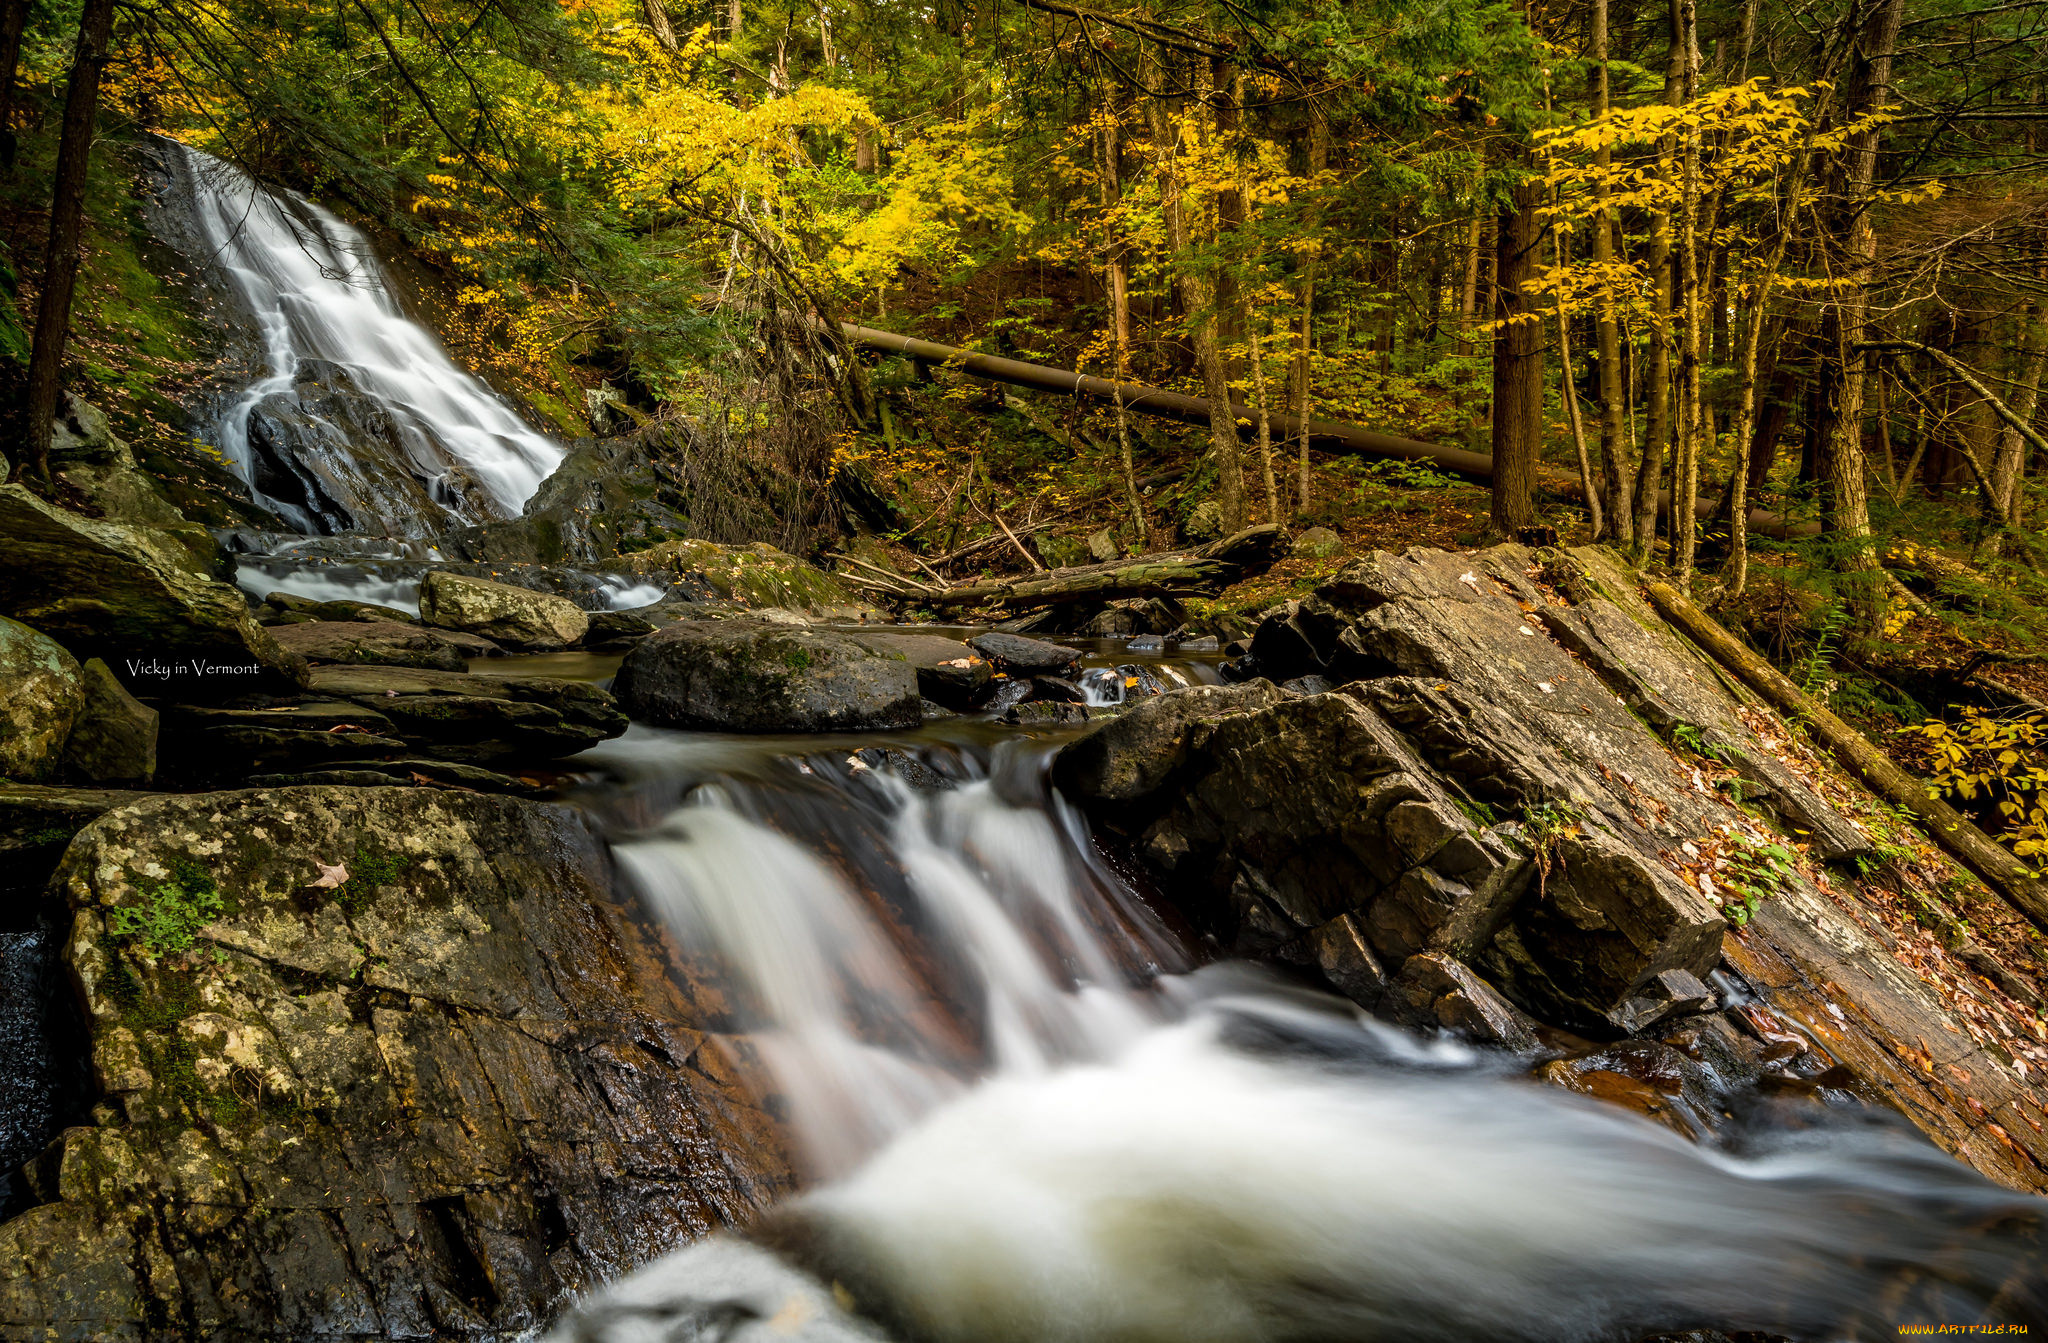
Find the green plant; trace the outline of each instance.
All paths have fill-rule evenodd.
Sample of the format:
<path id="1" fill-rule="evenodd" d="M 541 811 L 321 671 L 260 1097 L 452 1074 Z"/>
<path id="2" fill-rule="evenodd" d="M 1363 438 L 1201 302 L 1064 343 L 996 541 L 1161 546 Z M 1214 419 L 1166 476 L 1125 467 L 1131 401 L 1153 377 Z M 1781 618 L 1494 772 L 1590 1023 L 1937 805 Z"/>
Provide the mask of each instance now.
<path id="1" fill-rule="evenodd" d="M 1734 899 L 1724 898 L 1721 903 L 1723 915 L 1738 928 L 1752 920 L 1766 898 L 1783 891 L 1796 875 L 1797 856 L 1781 843 L 1738 834 L 1719 862 L 1719 885 L 1725 891 L 1734 893 Z"/>
<path id="2" fill-rule="evenodd" d="M 2037 714 L 1998 716 L 1965 706 L 1961 722 L 1953 726 L 1935 720 L 1898 730 L 1901 735 L 1911 734 L 1925 741 L 1933 757 L 1935 769 L 1928 781 L 1930 793 L 1975 802 L 1981 794 L 1991 802 L 2005 823 L 2004 839 L 2017 855 L 2040 868 L 2048 868 L 2048 721 Z"/>
<path id="3" fill-rule="evenodd" d="M 171 863 L 172 878 L 141 890 L 141 903 L 117 907 L 109 913 L 109 928 L 116 937 L 140 943 L 153 956 L 159 958 L 189 950 L 201 929 L 232 912 L 228 900 L 205 869 L 187 859 L 176 859 Z"/>
<path id="4" fill-rule="evenodd" d="M 1803 669 L 1800 683 L 1802 692 L 1825 703 L 1833 686 L 1826 680 L 1841 633 L 1852 621 L 1853 613 L 1848 603 L 1837 596 L 1832 599 L 1827 607 L 1820 613 L 1814 643 Z"/>
<path id="5" fill-rule="evenodd" d="M 1544 802 L 1527 806 L 1520 817 L 1524 835 L 1538 869 L 1540 895 L 1546 889 L 1548 875 L 1555 860 L 1555 848 L 1560 839 L 1576 832 L 1584 816 L 1583 811 L 1567 802 Z"/>

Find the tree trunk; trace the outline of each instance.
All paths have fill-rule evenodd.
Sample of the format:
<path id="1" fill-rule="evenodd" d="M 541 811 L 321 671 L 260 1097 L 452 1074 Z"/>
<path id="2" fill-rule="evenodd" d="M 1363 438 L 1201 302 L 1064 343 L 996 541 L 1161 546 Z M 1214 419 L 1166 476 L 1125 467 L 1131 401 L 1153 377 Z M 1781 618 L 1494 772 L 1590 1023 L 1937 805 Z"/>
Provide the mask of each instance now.
<path id="1" fill-rule="evenodd" d="M 14 100 L 21 47 L 30 8 L 30 0 L 5 0 L 4 6 L 0 6 L 0 167 L 11 173 L 15 163 L 17 144 L 13 126 Z"/>
<path id="2" fill-rule="evenodd" d="M 1689 593 L 1696 555 L 1699 465 L 1704 439 L 1701 396 L 1703 308 L 1701 290 L 1700 241 L 1702 207 L 1699 164 L 1700 138 L 1697 127 L 1690 127 L 1681 135 L 1681 196 L 1679 265 L 1678 416 L 1677 456 L 1674 462 L 1672 522 L 1675 578 L 1680 591 Z M 1681 105 L 1690 105 L 1698 95 L 1699 59 L 1696 38 L 1696 0 L 1672 0 L 1674 37 L 1681 43 Z"/>
<path id="3" fill-rule="evenodd" d="M 1866 338 L 1870 281 L 1876 263 L 1877 241 L 1868 206 L 1876 175 L 1878 131 L 1872 126 L 1859 132 L 1848 142 L 1826 242 L 1834 249 L 1840 287 L 1838 300 L 1823 307 L 1821 345 L 1830 357 L 1824 370 L 1823 393 L 1828 435 L 1823 519 L 1836 539 L 1834 561 L 1866 629 L 1875 630 L 1882 621 L 1885 594 L 1870 528 L 1865 458 L 1862 434 L 1867 359 L 1854 348 Z M 1904 0 L 1878 0 L 1856 17 L 1859 28 L 1843 106 L 1843 121 L 1852 122 L 1880 108 L 1886 102 L 1892 58 L 1903 16 Z"/>
<path id="4" fill-rule="evenodd" d="M 1540 200 L 1540 184 L 1532 178 L 1514 187 L 1510 206 L 1498 217 L 1496 241 L 1491 437 L 1493 458 L 1491 520 L 1494 529 L 1510 537 L 1535 522 L 1533 487 L 1541 441 L 1543 365 L 1541 316 L 1523 287 L 1533 270 L 1539 229 L 1536 213 Z"/>
<path id="5" fill-rule="evenodd" d="M 1112 310 L 1115 380 L 1120 384 L 1130 381 L 1130 347 L 1129 258 L 1125 243 L 1120 239 L 1110 244 L 1107 268 Z M 1098 144 L 1100 201 L 1106 213 L 1121 200 L 1121 169 L 1120 110 L 1114 97 L 1105 90 L 1101 110 L 1104 125 Z M 1124 400 L 1120 395 L 1114 400 L 1120 462 L 1135 544 L 1142 547 L 1149 539 L 1143 504 L 1136 481 L 1133 450 Z"/>
<path id="6" fill-rule="evenodd" d="M 680 47 L 671 19 L 662 0 L 642 0 L 643 16 L 658 45 L 668 52 L 676 52 Z"/>
<path id="7" fill-rule="evenodd" d="M 1318 253 L 1312 252 L 1303 263 L 1299 283 L 1299 312 L 1296 350 L 1291 373 L 1290 402 L 1295 421 L 1303 427 L 1307 425 L 1313 343 L 1313 315 Z M 1310 104 L 1309 165 L 1311 176 L 1317 178 L 1327 169 L 1329 142 L 1328 126 L 1316 104 Z M 1311 484 L 1308 436 L 1304 427 L 1298 442 L 1298 508 L 1305 513 L 1311 504 Z M 1311 210 L 1307 222 L 1309 234 L 1318 232 L 1319 210 Z"/>
<path id="8" fill-rule="evenodd" d="M 2024 466 L 2033 446 L 2016 425 L 2003 424 L 1991 467 L 1992 505 L 1999 529 L 1988 538 L 1987 551 L 1994 556 L 2003 548 L 2006 533 L 2017 529 L 2020 521 Z M 2032 421 L 2039 403 L 2044 371 L 2048 371 L 2048 304 L 2037 301 L 2023 308 L 2017 385 L 2010 404 L 2014 415 L 2024 424 Z"/>
<path id="9" fill-rule="evenodd" d="M 1210 441 L 1218 476 L 1218 501 L 1226 531 L 1236 531 L 1244 525 L 1244 500 L 1241 455 L 1224 354 L 1218 338 L 1218 308 L 1214 283 L 1191 255 L 1193 228 L 1188 218 L 1189 205 L 1178 165 L 1179 132 L 1161 99 L 1147 99 L 1155 152 L 1158 156 L 1161 209 L 1172 254 L 1171 263 L 1185 308 L 1188 334 L 1210 407 Z"/>
<path id="10" fill-rule="evenodd" d="M 1585 493 L 1591 537 L 1597 539 L 1606 531 L 1601 483 L 1596 477 L 1591 463 L 1579 405 L 1572 364 L 1570 319 L 1561 290 L 1557 296 L 1556 318 L 1559 360 L 1561 369 L 1560 392 L 1566 409 L 1582 487 Z M 1562 274 L 1568 261 L 1563 231 L 1552 230 L 1555 265 Z"/>
<path id="11" fill-rule="evenodd" d="M 20 474 L 25 463 L 46 485 L 50 479 L 48 463 L 62 367 L 78 273 L 82 262 L 81 235 L 85 191 L 101 77 L 105 66 L 113 12 L 113 0 L 84 0 L 67 92 L 54 177 L 47 248 L 27 382 L 23 460 L 16 463 L 12 478 Z"/>
<path id="12" fill-rule="evenodd" d="M 1624 427 L 1626 390 L 1622 380 L 1619 320 L 1613 286 L 1603 278 L 1597 293 L 1596 339 L 1600 404 L 1600 456 L 1609 536 L 1625 546 L 1634 538 L 1635 519 L 1631 500 L 1633 473 Z M 1593 0 L 1590 67 L 1594 116 L 1607 116 L 1611 105 L 1607 0 Z M 1614 264 L 1613 222 L 1606 207 L 1607 193 L 1603 176 L 1611 166 L 1611 149 L 1604 144 L 1596 152 L 1596 168 L 1602 179 L 1595 196 L 1600 205 L 1593 218 L 1593 260 L 1604 278 Z"/>

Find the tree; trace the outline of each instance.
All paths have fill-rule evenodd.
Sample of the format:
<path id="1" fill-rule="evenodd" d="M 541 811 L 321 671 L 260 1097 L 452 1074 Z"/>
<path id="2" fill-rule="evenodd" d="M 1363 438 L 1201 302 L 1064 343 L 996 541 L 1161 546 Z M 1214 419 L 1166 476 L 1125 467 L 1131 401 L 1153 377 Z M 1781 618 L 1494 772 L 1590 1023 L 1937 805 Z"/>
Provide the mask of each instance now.
<path id="1" fill-rule="evenodd" d="M 87 174 L 98 107 L 100 82 L 106 65 L 113 12 L 113 0 L 84 0 L 67 88 L 53 184 L 48 238 L 27 382 L 23 453 L 9 476 L 17 479 L 25 468 L 47 485 L 50 481 L 49 457 L 72 307 L 82 256 L 81 235 Z"/>

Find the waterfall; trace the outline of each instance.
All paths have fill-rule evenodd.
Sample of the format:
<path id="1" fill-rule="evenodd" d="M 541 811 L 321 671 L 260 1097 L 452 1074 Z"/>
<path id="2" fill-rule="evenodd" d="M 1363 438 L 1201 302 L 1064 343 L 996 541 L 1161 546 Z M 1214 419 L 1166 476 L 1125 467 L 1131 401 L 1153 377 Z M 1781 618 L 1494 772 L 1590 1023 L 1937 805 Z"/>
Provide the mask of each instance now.
<path id="1" fill-rule="evenodd" d="M 235 167 L 185 145 L 168 150 L 191 219 L 187 248 L 202 266 L 223 277 L 252 329 L 254 379 L 221 400 L 207 432 L 261 504 L 300 532 L 363 531 L 422 537 L 454 525 L 514 516 L 564 456 L 563 448 L 529 427 L 503 398 L 455 364 L 430 332 L 404 315 L 366 237 L 331 212 L 297 196 L 264 190 Z"/>
<path id="2" fill-rule="evenodd" d="M 1401 1032 L 1244 966 L 1191 969 L 1192 957 L 1096 849 L 1083 822 L 1045 783 L 1045 744 L 768 743 L 639 729 L 591 756 L 632 781 L 610 809 L 621 867 L 693 960 L 716 966 L 735 1008 L 724 1028 L 749 1034 L 819 1185 L 757 1226 L 751 1245 L 717 1238 L 685 1249 L 599 1292 L 555 1337 L 587 1343 L 692 1338 L 850 1343 L 885 1336 L 920 1343 L 1337 1342 L 1342 1339 L 1604 1341 L 1709 1326 L 1834 1340 L 1905 1321 L 2027 1320 L 2044 1307 L 2023 1283 L 1992 1302 L 2024 1250 L 1992 1227 L 2039 1228 L 2042 1202 L 1992 1187 L 1892 1117 L 1855 1109 L 1733 1126 L 1722 1145 L 1695 1145 L 1644 1119 L 1517 1075 L 1514 1060 Z"/>

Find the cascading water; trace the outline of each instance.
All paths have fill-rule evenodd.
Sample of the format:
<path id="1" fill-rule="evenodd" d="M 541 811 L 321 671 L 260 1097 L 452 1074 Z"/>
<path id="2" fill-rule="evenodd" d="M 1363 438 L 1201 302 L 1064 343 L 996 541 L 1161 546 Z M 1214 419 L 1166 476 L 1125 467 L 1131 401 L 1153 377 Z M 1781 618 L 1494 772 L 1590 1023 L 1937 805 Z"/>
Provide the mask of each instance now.
<path id="1" fill-rule="evenodd" d="M 1625 1340 L 1685 1328 L 1764 1329 L 1803 1339 L 1893 1336 L 1898 1322 L 2030 1321 L 2048 1308 L 2021 1241 L 2040 1226 L 2042 1203 L 1991 1186 L 1898 1124 L 1861 1112 L 1734 1128 L 1720 1147 L 1696 1146 L 1638 1118 L 1507 1073 L 1507 1062 L 1446 1042 L 1421 1042 L 1336 1003 L 1227 966 L 1202 969 L 1095 850 L 1082 823 L 1044 783 L 1045 744 L 1007 741 L 992 752 L 911 742 L 784 745 L 639 730 L 592 755 L 635 781 L 612 805 L 621 867 L 696 957 L 723 970 L 739 1030 L 748 1032 L 822 1185 L 771 1215 L 748 1242 L 714 1238 L 607 1287 L 565 1321 L 556 1338 L 624 1343 L 703 1339 L 1277 1343 L 1284 1340 Z"/>
<path id="2" fill-rule="evenodd" d="M 366 237 L 330 212 L 304 199 L 264 190 L 237 169 L 188 146 L 168 150 L 189 208 L 198 260 L 222 273 L 257 331 L 256 378 L 221 404 L 209 432 L 260 503 L 300 532 L 362 531 L 421 537 L 455 525 L 515 515 L 564 456 L 562 447 L 530 428 L 503 398 L 455 365 L 432 334 L 403 314 Z"/>

